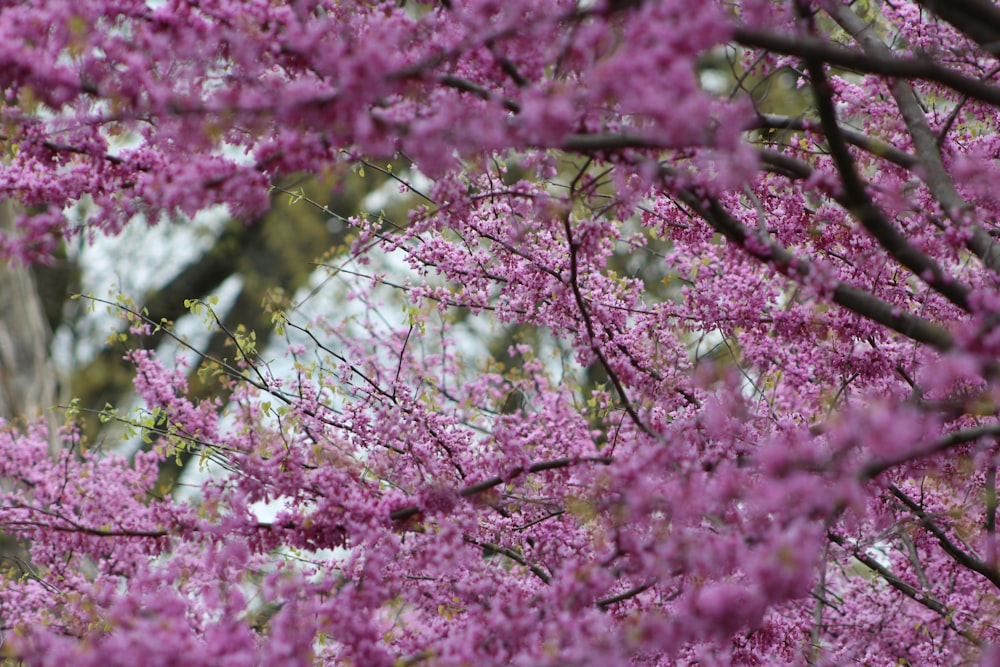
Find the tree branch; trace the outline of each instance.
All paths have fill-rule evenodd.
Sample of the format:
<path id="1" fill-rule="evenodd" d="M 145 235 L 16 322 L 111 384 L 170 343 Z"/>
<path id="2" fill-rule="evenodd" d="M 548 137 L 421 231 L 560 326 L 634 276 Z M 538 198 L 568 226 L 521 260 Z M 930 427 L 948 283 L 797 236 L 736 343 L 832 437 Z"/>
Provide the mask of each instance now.
<path id="1" fill-rule="evenodd" d="M 738 220 L 731 215 L 714 199 L 702 197 L 690 190 L 680 190 L 677 195 L 682 202 L 728 239 L 762 262 L 770 264 L 783 275 L 799 280 L 807 277 L 812 270 L 809 259 L 797 257 L 771 240 L 756 237 Z M 833 286 L 832 299 L 835 303 L 912 339 L 944 351 L 952 348 L 954 344 L 952 337 L 945 329 L 929 321 L 907 312 L 869 293 L 838 280 Z"/>
<path id="2" fill-rule="evenodd" d="M 891 256 L 955 305 L 967 312 L 971 310 L 968 300 L 968 289 L 942 270 L 931 258 L 915 247 L 888 221 L 866 192 L 864 185 L 857 173 L 854 162 L 841 133 L 835 110 L 831 86 L 826 76 L 823 60 L 810 54 L 804 58 L 812 82 L 812 86 L 822 125 L 829 144 L 831 156 L 840 174 L 844 188 L 844 199 L 851 213 Z"/>
<path id="3" fill-rule="evenodd" d="M 952 617 L 952 610 L 931 595 L 929 591 L 921 591 L 899 578 L 875 559 L 857 548 L 849 545 L 844 537 L 832 533 L 828 533 L 829 540 L 849 551 L 851 556 L 873 571 L 891 586 L 906 596 L 938 614 L 945 621 L 946 625 L 977 646 L 984 646 L 983 640 L 976 636 L 968 629 L 959 628 L 955 623 Z"/>
<path id="4" fill-rule="evenodd" d="M 919 165 L 918 157 L 897 148 L 893 145 L 847 127 L 842 127 L 841 130 L 844 140 L 848 143 L 859 148 L 876 157 L 885 159 L 899 166 L 909 170 Z M 811 132 L 822 133 L 822 128 L 816 126 L 814 122 L 801 118 L 771 114 L 759 114 L 755 123 L 746 129 L 787 129 Z"/>
<path id="5" fill-rule="evenodd" d="M 505 477 L 495 476 L 459 490 L 458 494 L 461 498 L 466 498 L 480 494 L 524 474 L 533 474 L 539 472 L 569 467 L 583 463 L 595 463 L 609 466 L 614 460 L 610 457 L 585 457 L 583 458 L 562 458 L 535 463 L 526 468 L 520 467 L 515 468 Z M 417 504 L 395 510 L 390 513 L 390 519 L 397 522 L 406 520 L 422 512 L 421 508 Z"/>
<path id="6" fill-rule="evenodd" d="M 990 424 L 961 430 L 953 431 L 921 448 L 887 459 L 871 463 L 861 469 L 858 476 L 861 481 L 869 481 L 889 469 L 908 462 L 935 455 L 957 446 L 975 441 L 985 437 L 1000 437 L 1000 424 Z"/>
<path id="7" fill-rule="evenodd" d="M 602 611 L 615 604 L 635 597 L 657 584 L 657 580 L 654 579 L 643 584 L 639 585 L 615 595 L 600 599 L 595 603 Z"/>
<path id="8" fill-rule="evenodd" d="M 966 247 L 994 272 L 1000 273 L 1000 248 L 982 227 L 963 219 L 963 213 L 972 208 L 958 192 L 942 161 L 937 136 L 931 129 L 912 88 L 905 79 L 896 79 L 890 82 L 889 87 L 916 148 L 916 156 L 922 169 L 916 172 L 926 184 L 946 215 L 956 224 L 967 224 L 972 236 L 966 242 Z M 835 20 L 859 42 L 868 53 L 881 57 L 891 57 L 891 51 L 873 31 L 870 26 L 845 5 L 835 5 L 827 9 Z"/>
<path id="9" fill-rule="evenodd" d="M 962 549 L 950 539 L 944 530 L 912 499 L 895 485 L 891 484 L 888 488 L 891 494 L 895 497 L 915 516 L 919 519 L 921 525 L 936 538 L 944 551 L 957 563 L 963 567 L 979 574 L 989 581 L 996 587 L 1000 588 L 1000 573 L 989 567 L 980 559 Z"/>
<path id="10" fill-rule="evenodd" d="M 1000 88 L 961 74 L 938 64 L 927 58 L 880 58 L 849 49 L 823 39 L 802 35 L 788 35 L 742 27 L 735 30 L 733 39 L 736 43 L 749 48 L 762 49 L 778 54 L 816 59 L 834 66 L 861 72 L 895 77 L 923 79 L 939 83 L 968 96 L 1000 107 Z"/>
<path id="11" fill-rule="evenodd" d="M 918 4 L 940 17 L 974 40 L 985 50 L 995 55 L 1000 51 L 1000 9 L 991 0 L 917 0 Z"/>

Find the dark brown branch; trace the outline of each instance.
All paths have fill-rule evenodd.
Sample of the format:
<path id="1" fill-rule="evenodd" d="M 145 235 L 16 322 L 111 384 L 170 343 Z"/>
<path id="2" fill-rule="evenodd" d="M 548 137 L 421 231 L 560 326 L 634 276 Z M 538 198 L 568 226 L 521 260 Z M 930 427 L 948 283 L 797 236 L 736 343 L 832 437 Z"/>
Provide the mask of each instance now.
<path id="1" fill-rule="evenodd" d="M 572 134 L 564 140 L 560 148 L 569 152 L 578 152 L 588 154 L 633 149 L 667 150 L 678 147 L 640 135 L 625 132 L 619 133 Z M 903 151 L 888 143 L 855 130 L 843 127 L 842 131 L 847 142 L 873 155 L 887 160 L 907 169 L 911 169 L 919 164 L 917 157 Z M 806 119 L 772 114 L 761 114 L 746 124 L 745 130 L 764 129 L 788 129 L 821 133 L 822 129 Z"/>
<path id="2" fill-rule="evenodd" d="M 643 421 L 629 398 L 624 386 L 600 346 L 586 302 L 579 285 L 577 253 L 578 244 L 573 239 L 568 213 L 563 217 L 564 229 L 569 247 L 570 271 L 569 283 L 579 310 L 583 319 L 591 349 L 606 372 L 615 389 L 621 403 L 632 422 L 644 433 L 653 437 L 658 437 Z"/>
<path id="3" fill-rule="evenodd" d="M 522 75 L 515 64 L 508 58 L 502 55 L 494 42 L 487 42 L 487 46 L 491 54 L 497 62 L 503 72 L 509 76 L 519 88 L 523 88 L 529 85 L 531 82 Z"/>
<path id="4" fill-rule="evenodd" d="M 946 21 L 974 40 L 985 50 L 993 54 L 1000 53 L 1000 9 L 991 0 L 916 0 L 919 4 Z"/>
<path id="5" fill-rule="evenodd" d="M 970 308 L 967 288 L 945 272 L 928 256 L 911 244 L 882 213 L 869 196 L 855 168 L 855 164 L 842 135 L 835 111 L 832 88 L 827 78 L 823 61 L 819 57 L 808 55 L 805 59 L 823 129 L 828 141 L 830 154 L 840 174 L 844 189 L 845 203 L 852 214 L 891 256 L 955 305 L 968 312 Z"/>
<path id="6" fill-rule="evenodd" d="M 459 491 L 458 495 L 463 498 L 471 497 L 482 493 L 524 474 L 532 474 L 544 471 L 564 468 L 583 463 L 595 463 L 603 465 L 610 465 L 614 460 L 610 457 L 586 457 L 584 458 L 563 458 L 539 462 L 531 465 L 526 469 L 522 467 L 515 468 L 504 478 L 496 476 L 466 487 Z M 422 509 L 418 506 L 414 505 L 401 508 L 390 513 L 390 519 L 397 522 L 404 521 L 421 513 Z"/>
<path id="7" fill-rule="evenodd" d="M 50 509 L 17 503 L 0 507 L 0 510 L 24 510 L 49 517 L 60 523 L 54 524 L 36 520 L 16 518 L 4 520 L 2 524 L 5 529 L 20 527 L 61 532 L 71 532 L 100 537 L 127 537 L 160 538 L 167 536 L 168 532 L 164 530 L 149 531 L 135 529 L 95 528 L 82 525 L 60 513 Z"/>
<path id="8" fill-rule="evenodd" d="M 887 470 L 902 464 L 938 454 L 960 445 L 970 443 L 986 437 L 1000 437 L 1000 424 L 992 424 L 954 431 L 924 446 L 892 458 L 871 463 L 859 471 L 859 478 L 863 481 L 871 480 Z"/>
<path id="9" fill-rule="evenodd" d="M 521 467 L 514 468 L 506 478 L 494 477 L 461 489 L 458 493 L 459 497 L 467 498 L 482 493 L 524 474 L 533 474 L 550 470 L 562 469 L 585 463 L 592 463 L 609 466 L 614 460 L 610 457 L 568 457 L 537 462 L 525 468 Z M 90 535 L 106 537 L 124 536 L 137 537 L 164 537 L 170 535 L 169 531 L 113 530 L 96 529 L 80 525 L 54 512 L 40 508 L 21 506 L 25 509 L 29 509 L 65 522 L 63 526 L 46 524 L 41 522 L 19 522 L 37 528 L 55 530 L 65 532 L 79 532 Z M 413 505 L 390 512 L 389 518 L 395 522 L 403 522 L 423 512 L 419 506 Z M 263 522 L 258 524 L 258 528 L 267 529 L 275 528 L 274 524 Z M 5 522 L 4 526 L 11 526 L 13 522 Z"/>
<path id="10" fill-rule="evenodd" d="M 905 79 L 895 79 L 888 84 L 914 144 L 921 169 L 916 172 L 926 184 L 946 215 L 956 223 L 966 225 L 968 221 L 962 219 L 963 213 L 971 208 L 958 192 L 942 161 L 937 135 L 932 131 L 912 88 Z M 869 24 L 860 18 L 845 5 L 837 5 L 828 9 L 836 21 L 857 40 L 868 53 L 881 57 L 891 57 L 891 51 L 872 30 Z M 972 235 L 966 242 L 966 247 L 994 272 L 1000 273 L 1000 248 L 979 224 L 967 225 Z"/>
<path id="11" fill-rule="evenodd" d="M 753 234 L 714 199 L 704 198 L 689 190 L 679 190 L 678 198 L 717 231 L 759 260 L 772 266 L 783 275 L 799 280 L 808 276 L 812 269 L 809 259 L 798 257 L 772 240 L 755 237 L 753 242 L 749 242 Z M 832 291 L 832 300 L 837 304 L 914 340 L 931 346 L 942 351 L 952 348 L 954 344 L 950 334 L 943 328 L 929 321 L 905 311 L 869 293 L 838 280 Z"/>
<path id="12" fill-rule="evenodd" d="M 106 160 L 109 164 L 119 165 L 123 164 L 123 159 L 108 153 L 96 154 L 90 151 L 75 146 L 49 141 L 43 141 L 42 146 L 47 149 L 54 152 L 63 152 L 81 155 L 93 158 Z M 148 168 L 139 167 L 138 171 L 148 171 Z"/>
<path id="13" fill-rule="evenodd" d="M 490 101 L 494 100 L 499 101 L 504 108 L 513 113 L 519 113 L 521 109 L 520 104 L 515 100 L 499 97 L 484 87 L 477 84 L 452 75 L 443 75 L 438 79 L 441 84 L 461 91 L 469 93 L 484 100 Z"/>
<path id="14" fill-rule="evenodd" d="M 873 571 L 888 584 L 908 597 L 941 616 L 946 625 L 977 646 L 983 646 L 984 642 L 969 630 L 960 628 L 954 623 L 952 610 L 932 596 L 929 591 L 920 591 L 894 574 L 875 559 L 854 546 L 850 545 L 844 537 L 828 532 L 828 539 L 851 553 L 851 556 Z"/>
<path id="15" fill-rule="evenodd" d="M 764 149 L 759 149 L 758 155 L 764 168 L 773 172 L 781 174 L 796 180 L 803 180 L 809 178 L 812 174 L 814 170 L 810 165 L 789 155 L 774 150 Z"/>
<path id="16" fill-rule="evenodd" d="M 615 604 L 635 597 L 644 592 L 656 584 L 657 580 L 655 579 L 630 589 L 618 594 L 601 599 L 594 604 L 602 610 L 606 610 L 609 607 Z"/>
<path id="17" fill-rule="evenodd" d="M 948 116 L 936 135 L 936 142 L 939 150 L 944 144 L 947 137 L 958 118 L 962 113 L 970 99 L 968 95 L 963 95 L 955 104 Z M 979 80 L 986 81 L 992 79 L 998 74 L 1000 74 L 1000 66 L 996 66 L 981 75 Z"/>
<path id="18" fill-rule="evenodd" d="M 919 519 L 921 526 L 933 535 L 938 541 L 944 551 L 957 563 L 968 570 L 978 573 L 1000 589 L 1000 574 L 995 569 L 988 567 L 984 561 L 962 549 L 950 539 L 945 531 L 912 499 L 895 485 L 889 485 L 889 491 L 896 498 L 915 516 Z"/>
<path id="19" fill-rule="evenodd" d="M 762 49 L 778 54 L 815 59 L 833 66 L 867 73 L 906 78 L 924 79 L 942 84 L 958 92 L 993 105 L 1000 106 L 1000 88 L 961 74 L 938 64 L 928 58 L 880 58 L 846 48 L 822 39 L 800 35 L 788 35 L 743 27 L 735 30 L 734 41 L 745 47 Z"/>
<path id="20" fill-rule="evenodd" d="M 572 135 L 565 139 L 561 147 L 563 150 L 571 152 L 590 153 L 628 149 L 666 149 L 671 147 L 661 142 L 657 142 L 638 135 L 627 133 L 599 133 L 597 134 L 580 134 Z"/>
<path id="21" fill-rule="evenodd" d="M 996 465 L 989 465 L 987 469 L 984 484 L 985 506 L 985 530 L 987 537 L 986 565 L 995 571 L 998 565 L 997 558 L 996 525 L 998 502 L 996 483 L 997 470 Z"/>
<path id="22" fill-rule="evenodd" d="M 909 170 L 919 165 L 919 159 L 915 156 L 899 149 L 888 143 L 853 129 L 842 127 L 841 132 L 846 142 L 863 150 L 876 157 L 885 159 L 899 166 Z M 754 124 L 746 129 L 788 129 L 801 131 L 821 133 L 822 129 L 814 123 L 803 118 L 768 114 L 759 114 Z"/>
<path id="23" fill-rule="evenodd" d="M 540 566 L 530 563 L 519 553 L 515 550 L 491 543 L 477 541 L 467 536 L 462 539 L 468 544 L 476 546 L 486 551 L 500 554 L 528 569 L 545 584 L 550 583 L 551 577 Z"/>

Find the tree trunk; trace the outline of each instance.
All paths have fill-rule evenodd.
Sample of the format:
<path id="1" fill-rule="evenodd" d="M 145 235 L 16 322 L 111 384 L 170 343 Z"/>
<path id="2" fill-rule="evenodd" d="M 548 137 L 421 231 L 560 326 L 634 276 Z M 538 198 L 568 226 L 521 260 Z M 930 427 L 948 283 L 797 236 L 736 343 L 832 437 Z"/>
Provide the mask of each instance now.
<path id="1" fill-rule="evenodd" d="M 54 448 L 56 440 L 55 428 L 60 421 L 51 409 L 57 402 L 57 375 L 49 355 L 50 331 L 31 267 L 18 262 L 1 262 L 0 267 L 0 418 L 10 420 L 20 418 L 32 419 L 43 416 L 50 427 L 50 439 Z M 10 200 L 5 200 L 0 203 L 0 233 L 13 234 L 19 207 Z"/>

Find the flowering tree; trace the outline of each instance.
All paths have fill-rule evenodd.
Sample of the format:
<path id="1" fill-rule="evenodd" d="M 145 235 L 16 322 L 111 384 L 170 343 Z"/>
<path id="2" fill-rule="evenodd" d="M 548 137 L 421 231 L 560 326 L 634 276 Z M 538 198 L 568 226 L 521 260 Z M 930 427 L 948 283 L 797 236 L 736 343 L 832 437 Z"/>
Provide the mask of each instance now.
<path id="1" fill-rule="evenodd" d="M 150 222 L 220 204 L 249 220 L 262 213 L 282 175 L 382 168 L 421 203 L 405 219 L 355 218 L 353 245 L 323 261 L 335 273 L 370 271 L 349 295 L 360 315 L 305 318 L 280 298 L 265 303 L 278 334 L 289 341 L 287 371 L 273 370 L 251 331 L 225 327 L 232 354 L 206 358 L 199 370 L 231 400 L 191 400 L 183 370 L 173 370 L 141 343 L 170 326 L 124 304 L 142 410 L 124 418 L 153 446 L 130 462 L 102 452 L 69 420 L 51 457 L 45 425 L 6 426 L 0 437 L 0 527 L 27 546 L 30 557 L 6 559 L 0 596 L 4 658 L 30 665 L 236 665 L 992 664 L 1000 634 L 997 498 L 1000 248 L 996 244 L 1000 10 L 985 0 L 886 2 L 618 0 L 384 2 L 185 0 L 3 2 L 0 16 L 5 194 L 30 208 L 1 246 L 11 261 L 44 261 L 64 235 L 115 233 L 140 213 Z M 191 499 L 174 499 L 156 484 L 159 469 L 192 452 L 221 466 Z M 469 344 L 471 332 L 492 322 L 541 332 L 499 364 Z M 399 317 L 385 317 L 388 286 L 398 298 Z M 766 87 L 784 91 L 786 103 L 768 106 Z M 210 303 L 190 302 L 191 309 L 219 322 Z"/>

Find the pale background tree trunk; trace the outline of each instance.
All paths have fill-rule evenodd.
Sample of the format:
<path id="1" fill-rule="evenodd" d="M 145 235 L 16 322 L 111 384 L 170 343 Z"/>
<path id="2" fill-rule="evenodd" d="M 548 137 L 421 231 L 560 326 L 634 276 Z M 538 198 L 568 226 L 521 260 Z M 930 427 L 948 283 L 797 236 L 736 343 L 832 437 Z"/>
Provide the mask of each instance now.
<path id="1" fill-rule="evenodd" d="M 0 417 L 7 419 L 44 417 L 49 424 L 53 446 L 56 442 L 55 431 L 61 420 L 52 409 L 57 403 L 58 377 L 49 352 L 51 332 L 31 267 L 17 262 L 2 262 L 0 266 Z M 9 199 L 0 204 L 0 231 L 5 234 L 13 234 L 19 206 Z"/>

